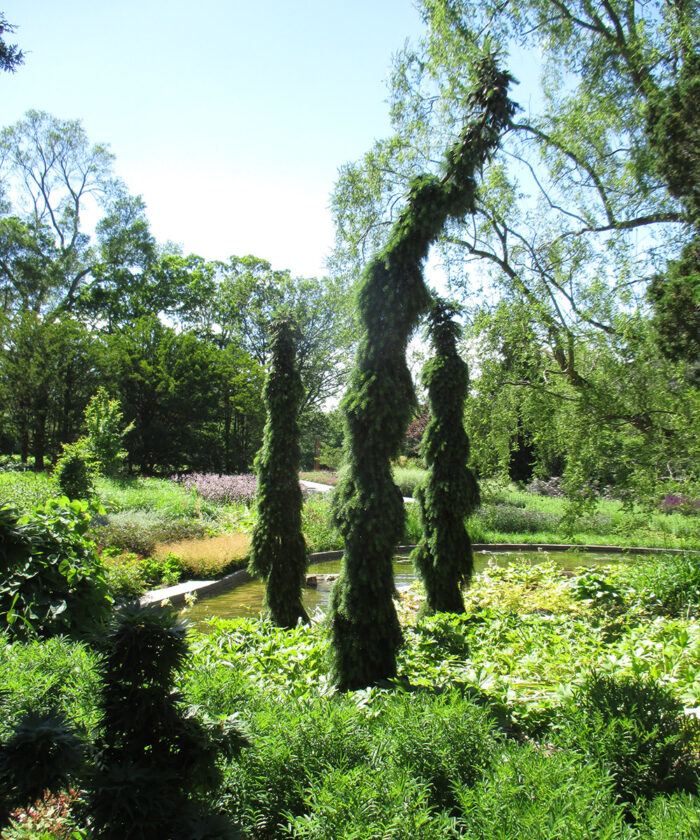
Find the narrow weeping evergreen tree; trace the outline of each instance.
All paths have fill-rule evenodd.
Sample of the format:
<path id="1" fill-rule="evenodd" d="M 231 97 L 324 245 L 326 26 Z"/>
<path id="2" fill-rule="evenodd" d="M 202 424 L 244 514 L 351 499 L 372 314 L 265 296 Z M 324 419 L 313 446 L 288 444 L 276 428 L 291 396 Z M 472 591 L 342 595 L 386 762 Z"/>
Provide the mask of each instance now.
<path id="1" fill-rule="evenodd" d="M 423 528 L 423 537 L 411 557 L 424 582 L 427 598 L 423 611 L 462 613 L 464 609 L 461 587 L 468 584 L 473 572 L 473 559 L 470 539 L 463 521 L 479 504 L 479 491 L 475 477 L 468 467 L 469 443 L 463 420 L 468 381 L 467 365 L 458 355 L 457 344 L 461 329 L 454 319 L 455 309 L 448 303 L 437 299 L 430 312 L 429 330 L 435 355 L 424 366 L 422 375 L 428 394 L 431 417 L 421 442 L 421 452 L 428 467 L 427 479 L 416 490 Z"/>
<path id="2" fill-rule="evenodd" d="M 334 494 L 334 517 L 345 543 L 343 568 L 331 595 L 330 616 L 332 635 L 332 680 L 342 690 L 366 687 L 396 675 L 396 651 L 403 638 L 393 602 L 394 588 L 392 564 L 393 551 L 403 535 L 404 515 L 402 497 L 392 478 L 390 461 L 397 455 L 415 398 L 405 358 L 407 342 L 421 315 L 429 307 L 429 295 L 423 279 L 422 265 L 430 247 L 450 217 L 460 218 L 475 211 L 476 174 L 498 147 L 500 135 L 508 127 L 515 107 L 506 94 L 511 77 L 497 68 L 493 55 L 485 53 L 478 66 L 478 80 L 466 105 L 472 117 L 447 155 L 442 179 L 428 174 L 413 180 L 407 203 L 393 227 L 386 245 L 365 269 L 358 290 L 358 304 L 362 333 L 349 388 L 342 402 L 349 459 L 347 473 Z"/>
<path id="3" fill-rule="evenodd" d="M 273 323 L 271 346 L 271 366 L 264 390 L 264 398 L 267 414 L 262 447 L 256 459 L 256 468 L 258 479 L 257 508 L 258 516 L 252 540 L 249 570 L 266 582 L 265 602 L 270 611 L 272 621 L 279 626 L 293 628 L 301 618 L 305 623 L 309 620 L 301 600 L 307 562 L 306 548 L 301 526 L 302 496 L 298 476 L 300 461 L 298 410 L 303 392 L 300 376 L 296 366 L 296 351 L 292 324 L 286 317 Z"/>

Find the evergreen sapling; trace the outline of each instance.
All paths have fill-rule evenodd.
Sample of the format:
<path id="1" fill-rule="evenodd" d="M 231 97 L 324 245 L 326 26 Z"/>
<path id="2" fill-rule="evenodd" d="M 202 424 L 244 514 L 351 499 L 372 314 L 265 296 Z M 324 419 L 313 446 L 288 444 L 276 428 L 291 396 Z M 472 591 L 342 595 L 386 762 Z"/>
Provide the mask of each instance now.
<path id="1" fill-rule="evenodd" d="M 293 628 L 300 619 L 305 622 L 309 620 L 301 599 L 307 564 L 306 547 L 302 529 L 302 496 L 299 479 L 300 454 L 298 412 L 303 393 L 303 387 L 296 363 L 296 352 L 293 328 L 290 319 L 282 318 L 272 324 L 271 365 L 263 395 L 267 413 L 262 446 L 256 460 L 256 471 L 258 476 L 257 509 L 258 516 L 252 539 L 249 570 L 266 581 L 265 602 L 273 622 L 282 627 Z"/>
<path id="2" fill-rule="evenodd" d="M 470 539 L 463 521 L 479 504 L 479 491 L 475 477 L 467 465 L 469 454 L 469 440 L 463 423 L 464 407 L 468 384 L 467 364 L 458 356 L 457 343 L 461 330 L 454 318 L 454 307 L 438 299 L 430 312 L 429 329 L 435 355 L 425 365 L 422 376 L 428 392 L 431 416 L 421 443 L 421 451 L 428 468 L 427 479 L 416 489 L 424 535 L 412 555 L 412 559 L 424 582 L 427 597 L 423 612 L 465 612 L 461 588 L 469 584 L 473 571 L 473 558 Z"/>

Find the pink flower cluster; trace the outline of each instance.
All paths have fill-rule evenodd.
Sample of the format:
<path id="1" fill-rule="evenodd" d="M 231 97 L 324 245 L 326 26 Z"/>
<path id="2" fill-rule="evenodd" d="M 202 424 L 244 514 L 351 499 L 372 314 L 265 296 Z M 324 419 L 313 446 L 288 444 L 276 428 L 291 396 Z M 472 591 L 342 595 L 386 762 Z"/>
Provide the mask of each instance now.
<path id="1" fill-rule="evenodd" d="M 214 503 L 249 502 L 254 500 L 257 489 L 257 479 L 255 475 L 251 474 L 225 475 L 212 473 L 193 473 L 172 477 L 188 489 L 195 489 L 201 498 Z"/>

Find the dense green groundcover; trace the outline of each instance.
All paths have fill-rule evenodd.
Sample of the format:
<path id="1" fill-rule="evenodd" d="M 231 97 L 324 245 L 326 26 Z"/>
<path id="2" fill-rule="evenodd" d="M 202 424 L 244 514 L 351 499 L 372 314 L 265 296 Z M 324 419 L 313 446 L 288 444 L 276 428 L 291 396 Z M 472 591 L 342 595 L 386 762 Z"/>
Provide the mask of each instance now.
<path id="1" fill-rule="evenodd" d="M 632 565 L 588 571 L 569 578 L 547 560 L 537 566 L 489 567 L 466 593 L 466 614 L 415 618 L 422 594 L 417 588 L 399 603 L 406 642 L 399 654 L 399 679 L 380 687 L 342 694 L 334 692 L 327 676 L 327 635 L 323 624 L 281 630 L 262 620 L 217 621 L 209 635 L 191 634 L 191 655 L 178 683 L 185 703 L 211 719 L 237 714 L 250 742 L 238 760 L 222 762 L 223 781 L 210 803 L 240 823 L 247 838 L 359 838 L 617 838 L 687 840 L 700 836 L 700 807 L 696 793 L 700 732 L 691 711 L 700 708 L 700 557 L 646 558 Z M 0 638 L 0 683 L 6 690 L 0 722 L 0 741 L 9 737 L 11 723 L 28 711 L 65 711 L 87 741 L 96 738 L 97 655 L 83 644 L 62 639 L 10 644 Z M 83 832 L 79 797 L 72 807 L 62 806 Z M 2 838 L 32 837 L 10 828 Z M 45 807 L 59 810 L 54 796 Z"/>

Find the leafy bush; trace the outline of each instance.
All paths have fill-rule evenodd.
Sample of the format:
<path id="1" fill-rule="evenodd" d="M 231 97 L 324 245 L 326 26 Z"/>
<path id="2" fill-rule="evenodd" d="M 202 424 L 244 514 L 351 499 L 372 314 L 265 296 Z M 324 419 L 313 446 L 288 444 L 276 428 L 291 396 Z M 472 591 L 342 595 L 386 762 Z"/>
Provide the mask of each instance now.
<path id="1" fill-rule="evenodd" d="M 142 557 L 132 552 L 124 552 L 104 551 L 102 556 L 106 571 L 106 578 L 110 593 L 116 602 L 128 601 L 139 597 L 149 589 L 170 586 L 179 581 L 182 571 L 179 559 L 170 554 L 163 560 L 147 557 Z"/>
<path id="2" fill-rule="evenodd" d="M 551 752 L 538 746 L 511 744 L 503 752 L 490 774 L 475 786 L 459 786 L 456 792 L 459 802 L 461 836 L 474 840 L 576 840 L 604 838 L 611 840 L 631 839 L 621 808 L 615 803 L 609 778 L 598 767 L 582 762 L 575 753 L 562 749 Z"/>
<path id="3" fill-rule="evenodd" d="M 110 399 L 106 388 L 100 387 L 97 392 L 90 400 L 85 410 L 85 418 L 88 434 L 83 440 L 85 448 L 99 468 L 100 472 L 106 476 L 112 476 L 117 473 L 127 454 L 123 446 L 124 436 L 134 429 L 133 422 L 122 429 L 123 416 L 118 399 Z"/>
<path id="4" fill-rule="evenodd" d="M 94 483 L 98 470 L 83 440 L 70 444 L 62 444 L 63 451 L 54 468 L 54 474 L 62 494 L 71 499 L 91 499 L 95 494 Z"/>
<path id="5" fill-rule="evenodd" d="M 255 500 L 257 489 L 257 477 L 253 474 L 226 475 L 210 473 L 192 473 L 173 477 L 173 479 L 187 489 L 196 491 L 199 496 L 205 500 L 219 504 L 239 502 L 251 502 Z"/>
<path id="6" fill-rule="evenodd" d="M 20 518 L 11 507 L 0 508 L 0 533 L 6 573 L 0 584 L 0 624 L 13 635 L 22 638 L 67 634 L 80 636 L 96 632 L 106 619 L 111 607 L 104 575 L 104 569 L 94 545 L 86 536 L 94 509 L 84 502 L 53 499 L 33 514 Z"/>
<path id="7" fill-rule="evenodd" d="M 92 531 L 93 538 L 103 547 L 114 547 L 126 552 L 132 552 L 144 556 L 152 554 L 157 543 L 168 543 L 190 538 L 206 537 L 210 531 L 210 526 L 202 520 L 185 518 L 163 519 L 142 511 L 126 511 L 110 515 L 106 525 L 94 524 Z"/>
<path id="8" fill-rule="evenodd" d="M 306 796 L 306 814 L 293 818 L 290 824 L 294 837 L 309 840 L 359 840 L 363 838 L 391 838 L 395 840 L 446 840 L 458 837 L 453 821 L 443 814 L 436 813 L 430 806 L 430 795 L 427 787 L 414 779 L 407 768 L 393 768 L 388 774 L 385 769 L 357 767 L 349 770 L 334 769 L 313 781 Z"/>
<path id="9" fill-rule="evenodd" d="M 700 554 L 683 556 L 673 555 L 661 555 L 632 565 L 619 568 L 613 577 L 629 590 L 628 597 L 630 601 L 634 599 L 645 610 L 655 615 L 678 616 L 700 616 Z"/>
<path id="10" fill-rule="evenodd" d="M 382 713 L 382 727 L 392 735 L 381 747 L 384 760 L 398 768 L 407 767 L 414 778 L 427 787 L 429 803 L 439 809 L 454 810 L 457 803 L 455 789 L 457 785 L 469 786 L 478 782 L 491 765 L 501 740 L 496 736 L 493 719 L 486 712 L 453 691 L 442 695 L 416 694 L 401 696 L 388 703 Z"/>
<path id="11" fill-rule="evenodd" d="M 255 715 L 250 725 L 253 749 L 246 751 L 241 755 L 238 766 L 230 771 L 225 788 L 224 803 L 244 824 L 253 837 L 270 839 L 290 836 L 283 828 L 291 815 L 302 815 L 305 809 L 305 791 L 314 780 L 325 775 L 330 767 L 348 771 L 357 765 L 366 768 L 372 753 L 371 722 L 353 704 L 330 701 L 326 698 L 309 698 L 304 701 L 269 704 Z"/>
<path id="12" fill-rule="evenodd" d="M 20 514 L 30 513 L 37 507 L 45 505 L 47 501 L 60 495 L 58 485 L 54 477 L 44 473 L 38 473 L 0 472 L 0 505 L 5 504 L 15 507 Z"/>
<path id="13" fill-rule="evenodd" d="M 677 794 L 669 797 L 663 796 L 656 797 L 643 812 L 640 816 L 639 831 L 644 840 L 696 840 L 700 835 L 700 812 L 697 799 L 686 794 Z"/>
<path id="14" fill-rule="evenodd" d="M 59 793 L 53 793 L 46 791 L 42 797 L 26 808 L 17 809 L 13 812 L 9 824 L 2 833 L 3 840 L 54 840 L 80 840 L 86 836 L 76 823 L 71 809 L 79 796 L 73 789 Z"/>
<path id="15" fill-rule="evenodd" d="M 401 491 L 402 496 L 407 497 L 413 497 L 416 487 L 425 479 L 427 470 L 415 467 L 393 467 L 393 477 L 394 481 Z"/>
<path id="16" fill-rule="evenodd" d="M 617 794 L 623 802 L 632 803 L 639 797 L 649 798 L 660 792 L 696 791 L 700 766 L 693 744 L 700 734 L 700 727 L 684 714 L 682 704 L 655 681 L 637 677 L 596 675 L 589 678 L 575 696 L 566 713 L 567 725 L 563 735 L 564 741 L 594 760 L 612 776 Z"/>
<path id="17" fill-rule="evenodd" d="M 72 721 L 82 733 L 93 729 L 97 723 L 94 702 L 99 690 L 97 675 L 94 670 L 97 654 L 86 645 L 60 636 L 43 641 L 19 642 L 9 643 L 6 636 L 0 635 L 0 684 L 6 692 L 0 695 L 0 740 L 11 736 L 13 722 L 30 713 L 47 715 L 60 714 Z"/>

